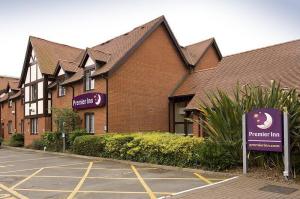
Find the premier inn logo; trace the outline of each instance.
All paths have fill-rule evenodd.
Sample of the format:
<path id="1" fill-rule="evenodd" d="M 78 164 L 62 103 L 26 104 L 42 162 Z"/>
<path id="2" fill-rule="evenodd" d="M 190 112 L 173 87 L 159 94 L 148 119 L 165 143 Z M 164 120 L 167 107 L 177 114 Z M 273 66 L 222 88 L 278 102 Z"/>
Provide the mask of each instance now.
<path id="1" fill-rule="evenodd" d="M 82 109 L 93 108 L 100 107 L 104 106 L 106 101 L 106 97 L 105 94 L 101 93 L 86 93 L 81 95 L 80 95 L 73 98 L 73 108 L 76 109 Z"/>
<path id="2" fill-rule="evenodd" d="M 271 115 L 267 113 L 257 112 L 259 113 L 254 114 L 253 116 L 257 123 L 257 127 L 261 129 L 267 129 L 271 127 L 272 126 L 273 120 Z"/>

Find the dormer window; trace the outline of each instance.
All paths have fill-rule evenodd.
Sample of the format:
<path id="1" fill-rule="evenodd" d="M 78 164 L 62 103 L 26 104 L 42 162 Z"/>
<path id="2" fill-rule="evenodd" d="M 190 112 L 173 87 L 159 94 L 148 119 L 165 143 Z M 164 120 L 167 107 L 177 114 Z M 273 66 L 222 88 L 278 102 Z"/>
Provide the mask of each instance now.
<path id="1" fill-rule="evenodd" d="M 60 85 L 59 84 L 58 91 L 58 96 L 61 97 L 66 95 L 66 88 L 64 86 Z"/>
<path id="2" fill-rule="evenodd" d="M 95 81 L 91 76 L 95 71 L 96 70 L 86 70 L 85 73 L 85 91 L 93 90 L 94 89 L 94 85 Z"/>

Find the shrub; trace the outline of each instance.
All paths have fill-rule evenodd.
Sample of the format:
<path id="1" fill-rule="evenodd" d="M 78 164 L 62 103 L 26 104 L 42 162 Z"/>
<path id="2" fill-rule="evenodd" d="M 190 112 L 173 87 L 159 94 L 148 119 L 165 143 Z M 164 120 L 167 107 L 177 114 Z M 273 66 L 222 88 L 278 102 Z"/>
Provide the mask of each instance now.
<path id="1" fill-rule="evenodd" d="M 104 143 L 102 137 L 91 135 L 85 135 L 75 138 L 72 149 L 74 153 L 82 155 L 93 156 L 100 156 L 104 149 Z"/>
<path id="2" fill-rule="evenodd" d="M 286 108 L 289 114 L 289 130 L 291 141 L 291 149 L 292 155 L 296 153 L 300 150 L 300 106 L 299 95 L 295 89 L 291 89 L 289 90 L 281 87 L 279 83 L 273 82 L 271 86 L 267 87 L 252 85 L 237 86 L 235 90 L 230 94 L 220 90 L 207 96 L 207 103 L 200 103 L 198 108 L 204 118 L 203 122 L 205 131 L 208 135 L 210 140 L 216 143 L 223 142 L 230 144 L 231 142 L 241 143 L 242 135 L 242 114 L 256 108 L 274 108 L 282 111 Z M 251 152 L 250 157 L 250 164 L 255 164 L 260 166 L 281 168 L 283 164 L 282 159 L 282 153 L 263 153 Z M 239 150 L 241 151 L 241 146 L 233 145 L 237 148 L 232 148 L 232 152 Z M 297 159 L 292 159 L 294 166 L 299 168 L 299 162 L 293 160 Z M 242 159 L 242 155 L 236 158 L 240 160 Z"/>
<path id="3" fill-rule="evenodd" d="M 89 135 L 85 129 L 78 129 L 76 130 L 75 130 L 67 134 L 66 135 L 67 144 L 67 148 L 71 148 L 73 144 L 75 139 L 80 136 L 87 135 Z"/>
<path id="4" fill-rule="evenodd" d="M 24 145 L 24 135 L 19 133 L 14 133 L 11 137 L 8 144 L 10 145 L 8 146 L 19 147 L 23 147 Z"/>
<path id="5" fill-rule="evenodd" d="M 27 147 L 30 148 L 38 150 L 43 150 L 45 145 L 43 141 L 44 140 L 38 139 L 34 140 L 33 140 L 32 144 L 29 146 Z"/>
<path id="6" fill-rule="evenodd" d="M 62 137 L 61 133 L 53 132 L 44 132 L 44 133 L 41 138 L 42 143 L 43 143 L 47 150 L 52 151 L 61 151 L 62 149 L 63 144 Z"/>
<path id="7" fill-rule="evenodd" d="M 2 145 L 3 139 L 4 138 L 0 137 L 0 147 Z"/>
<path id="8" fill-rule="evenodd" d="M 197 166 L 199 163 L 199 148 L 203 141 L 201 138 L 197 138 L 185 137 L 168 133 L 149 132 L 149 133 L 118 134 L 110 134 L 99 137 L 90 135 L 86 136 L 77 137 L 74 142 L 73 147 L 73 151 L 78 154 L 84 155 L 97 156 L 120 159 L 159 164 L 179 166 L 185 167 L 190 166 Z"/>
<path id="9" fill-rule="evenodd" d="M 103 136 L 103 141 L 105 146 L 104 151 L 100 154 L 104 157 L 107 157 L 119 159 L 127 159 L 127 153 L 126 153 L 129 149 L 128 143 L 134 139 L 134 134 L 111 134 Z"/>
<path id="10" fill-rule="evenodd" d="M 241 143 L 239 142 L 215 142 L 208 140 L 206 140 L 198 149 L 198 155 L 199 165 L 203 168 L 214 170 L 218 171 L 232 168 L 236 166 L 240 166 L 242 163 L 240 159 L 241 154 L 241 150 L 235 150 L 240 147 L 241 147 Z"/>

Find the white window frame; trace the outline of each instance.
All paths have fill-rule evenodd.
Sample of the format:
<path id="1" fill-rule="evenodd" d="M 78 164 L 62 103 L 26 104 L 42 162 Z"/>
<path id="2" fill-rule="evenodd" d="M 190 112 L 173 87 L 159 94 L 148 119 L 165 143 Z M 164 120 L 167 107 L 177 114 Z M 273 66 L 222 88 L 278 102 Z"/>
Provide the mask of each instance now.
<path id="1" fill-rule="evenodd" d="M 58 87 L 58 96 L 61 97 L 66 95 L 66 88 L 64 86 L 60 85 Z"/>
<path id="2" fill-rule="evenodd" d="M 39 134 L 38 133 L 38 118 L 31 118 L 30 121 L 30 134 L 35 135 Z"/>
<path id="3" fill-rule="evenodd" d="M 94 134 L 95 132 L 95 118 L 94 113 L 85 113 L 85 128 L 88 133 Z"/>

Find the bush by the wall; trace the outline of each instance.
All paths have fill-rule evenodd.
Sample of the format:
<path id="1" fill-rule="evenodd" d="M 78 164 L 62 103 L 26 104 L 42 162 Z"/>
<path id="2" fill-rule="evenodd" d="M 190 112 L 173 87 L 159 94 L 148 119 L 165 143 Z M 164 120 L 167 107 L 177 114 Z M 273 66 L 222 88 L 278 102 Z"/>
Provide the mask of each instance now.
<path id="1" fill-rule="evenodd" d="M 67 134 L 66 135 L 67 144 L 67 148 L 71 148 L 74 142 L 74 141 L 76 138 L 77 137 L 85 135 L 89 135 L 85 129 L 79 129 L 75 130 Z"/>
<path id="2" fill-rule="evenodd" d="M 0 137 L 0 147 L 2 145 L 3 139 L 4 138 Z"/>
<path id="3" fill-rule="evenodd" d="M 61 133 L 53 132 L 44 132 L 44 133 L 41 138 L 41 140 L 46 148 L 46 150 L 53 151 L 62 151 L 63 142 L 62 139 L 62 135 Z"/>
<path id="4" fill-rule="evenodd" d="M 241 147 L 242 146 L 241 142 L 216 142 L 208 140 L 206 140 L 198 149 L 198 156 L 199 164 L 202 168 L 219 171 L 222 170 L 229 169 L 236 166 L 240 166 L 242 163 L 240 159 L 241 154 L 242 150 L 241 149 L 237 150 L 236 149 Z"/>
<path id="5" fill-rule="evenodd" d="M 19 133 L 14 133 L 10 138 L 8 144 L 10 145 L 8 146 L 19 147 L 23 147 L 24 145 L 24 135 Z"/>
<path id="6" fill-rule="evenodd" d="M 199 157 L 198 149 L 204 140 L 197 138 L 185 137 L 168 133 L 159 133 L 151 132 L 149 133 L 117 134 L 110 134 L 103 136 L 82 136 L 75 139 L 73 146 L 73 152 L 83 155 L 98 156 L 120 159 L 130 160 L 142 162 L 146 162 L 158 164 L 171 165 L 184 167 L 193 166 L 197 166 L 199 163 Z"/>
<path id="7" fill-rule="evenodd" d="M 43 141 L 44 140 L 38 139 L 34 140 L 32 141 L 34 142 L 30 143 L 32 144 L 26 147 L 29 148 L 39 150 L 43 150 L 45 145 Z"/>
<path id="8" fill-rule="evenodd" d="M 76 138 L 75 138 L 72 149 L 74 153 L 82 155 L 93 156 L 100 156 L 104 149 L 104 143 L 102 137 L 91 135 L 84 135 Z"/>

